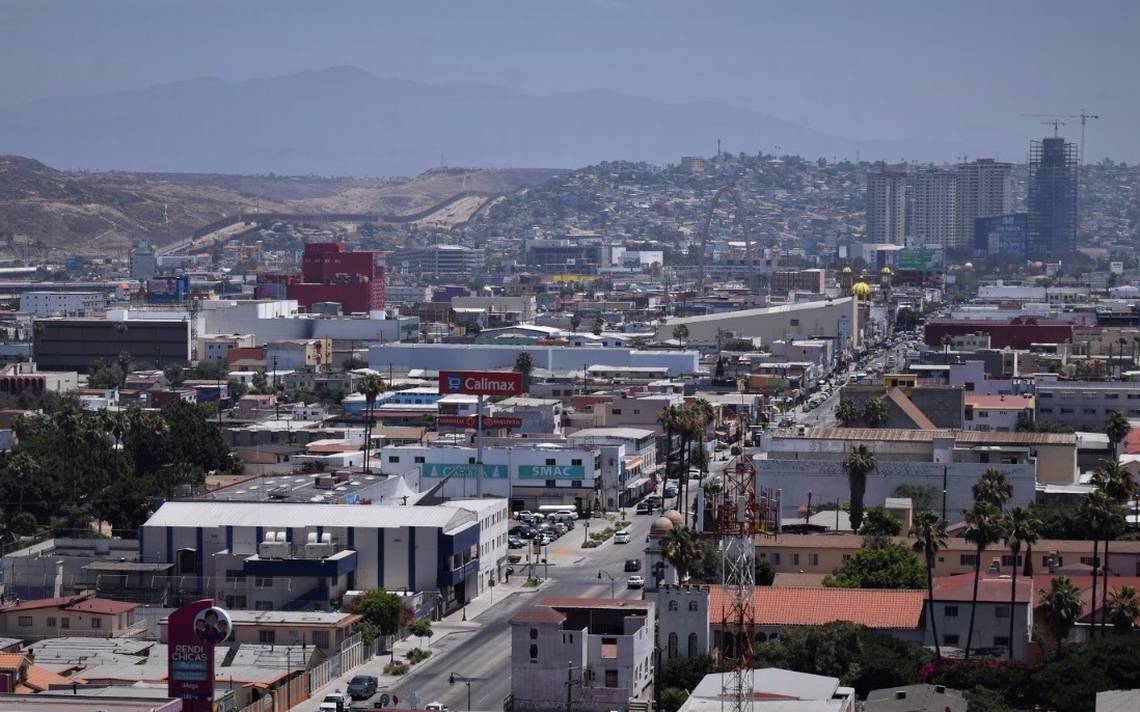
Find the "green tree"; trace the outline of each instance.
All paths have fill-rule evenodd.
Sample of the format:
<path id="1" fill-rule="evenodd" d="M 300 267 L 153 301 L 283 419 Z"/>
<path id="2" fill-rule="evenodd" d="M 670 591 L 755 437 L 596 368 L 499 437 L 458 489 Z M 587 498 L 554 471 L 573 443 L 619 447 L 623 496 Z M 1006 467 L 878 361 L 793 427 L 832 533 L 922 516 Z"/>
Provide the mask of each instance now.
<path id="1" fill-rule="evenodd" d="M 884 398 L 874 398 L 865 402 L 861 411 L 862 419 L 872 428 L 879 428 L 886 424 L 889 417 L 889 412 Z"/>
<path id="2" fill-rule="evenodd" d="M 675 657 L 663 661 L 661 676 L 661 684 L 665 687 L 671 687 L 683 690 L 693 690 L 705 676 L 720 671 L 715 657 L 703 653 L 690 657 Z"/>
<path id="3" fill-rule="evenodd" d="M 701 555 L 697 539 L 691 530 L 686 527 L 675 527 L 666 534 L 661 540 L 661 547 L 664 558 L 677 570 L 679 580 L 684 581 L 692 568 Z"/>
<path id="4" fill-rule="evenodd" d="M 514 370 L 522 375 L 523 379 L 523 392 L 529 392 L 532 372 L 534 368 L 534 362 L 530 353 L 526 351 L 522 351 L 518 355 L 515 361 Z"/>
<path id="5" fill-rule="evenodd" d="M 1044 620 L 1056 642 L 1058 656 L 1062 649 L 1063 642 L 1080 617 L 1082 606 L 1080 595 L 1081 589 L 1073 584 L 1069 578 L 1064 576 L 1052 579 L 1049 591 L 1041 589 L 1039 593 L 1039 607 L 1042 611 Z"/>
<path id="6" fill-rule="evenodd" d="M 592 327 L 592 333 L 598 336 L 602 334 L 606 324 L 605 320 L 603 316 L 599 314 L 599 315 L 595 317 Z"/>
<path id="7" fill-rule="evenodd" d="M 672 335 L 673 339 L 684 345 L 688 340 L 690 333 L 686 324 L 677 324 L 672 330 Z"/>
<path id="8" fill-rule="evenodd" d="M 939 551 L 947 547 L 947 527 L 945 522 L 931 511 L 921 511 L 914 516 L 909 535 L 914 540 L 913 549 L 922 553 L 925 562 L 928 599 L 927 611 L 934 611 L 933 571 L 935 559 Z M 936 658 L 941 661 L 940 643 L 934 615 L 927 616 L 930 621 L 932 637 L 934 641 Z"/>
<path id="9" fill-rule="evenodd" d="M 1102 597 L 1101 604 L 1101 636 L 1107 635 L 1105 615 L 1108 599 L 1109 572 L 1108 568 L 1110 541 L 1124 531 L 1125 524 L 1121 515 L 1121 507 L 1130 501 L 1136 493 L 1136 484 L 1129 470 L 1121 465 L 1118 459 L 1106 462 L 1093 473 L 1092 484 L 1104 493 L 1108 506 L 1103 529 L 1104 557 Z"/>
<path id="10" fill-rule="evenodd" d="M 1121 446 L 1131 429 L 1129 421 L 1121 412 L 1113 410 L 1109 414 L 1105 426 L 1105 433 L 1109 440 L 1112 448 L 1114 460 L 1119 461 Z"/>
<path id="11" fill-rule="evenodd" d="M 858 531 L 862 524 L 864 504 L 864 497 L 866 489 L 866 478 L 877 466 L 875 455 L 866 445 L 860 444 L 852 449 L 842 462 L 842 466 L 848 478 L 850 491 L 850 522 L 853 530 Z"/>
<path id="12" fill-rule="evenodd" d="M 967 712 L 1017 712 L 1006 703 L 1004 696 L 1000 692 L 984 686 L 979 686 L 973 690 L 968 703 Z"/>
<path id="13" fill-rule="evenodd" d="M 902 521 L 890 514 L 882 507 L 871 507 L 866 510 L 864 519 L 858 533 L 865 536 L 880 536 L 891 537 L 900 535 L 902 531 Z"/>
<path id="14" fill-rule="evenodd" d="M 1112 623 L 1118 633 L 1128 633 L 1134 626 L 1134 622 L 1140 615 L 1140 600 L 1135 589 L 1129 586 L 1124 586 L 1115 591 L 1107 603 L 1107 617 Z"/>
<path id="15" fill-rule="evenodd" d="M 358 624 L 358 630 L 367 642 L 371 642 L 378 635 L 389 637 L 397 634 L 404 619 L 405 609 L 402 598 L 396 594 L 387 592 L 381 589 L 375 589 L 364 593 L 352 600 L 348 607 L 349 612 L 358 614 L 363 618 Z"/>
<path id="16" fill-rule="evenodd" d="M 423 638 L 429 638 L 433 636 L 433 631 L 431 621 L 427 619 L 414 619 L 408 623 L 407 628 L 409 634 L 421 639 L 421 647 L 425 647 L 423 644 Z"/>
<path id="17" fill-rule="evenodd" d="M 1091 615 L 1091 624 L 1095 632 L 1097 605 L 1097 592 L 1101 561 L 1099 554 L 1100 541 L 1109 535 L 1113 517 L 1113 505 L 1106 494 L 1102 489 L 1095 489 L 1085 495 L 1081 503 L 1080 510 L 1082 516 L 1086 521 L 1093 539 L 1092 576 L 1092 585 L 1091 598 L 1093 603 L 1090 607 Z"/>
<path id="18" fill-rule="evenodd" d="M 975 502 L 986 502 L 991 504 L 999 511 L 1003 510 L 1005 504 L 1013 495 L 1012 487 L 1004 473 L 994 468 L 988 468 L 972 487 L 972 494 Z"/>
<path id="19" fill-rule="evenodd" d="M 859 420 L 861 416 L 861 411 L 854 401 L 846 398 L 842 398 L 836 408 L 835 415 L 840 424 L 845 427 L 850 427 L 856 424 Z"/>
<path id="20" fill-rule="evenodd" d="M 1031 516 L 1029 511 L 1020 507 L 1013 507 L 1008 514 L 1005 524 L 1007 543 L 1013 557 L 1011 590 L 1010 597 L 1010 616 L 1008 637 L 1009 645 L 1009 658 L 1014 660 L 1014 636 L 1015 628 L 1014 624 L 1016 617 L 1013 613 L 1016 609 L 1017 576 L 1019 567 L 1017 563 L 1024 547 L 1026 552 L 1025 561 L 1026 567 L 1030 567 L 1031 546 L 1038 541 L 1040 522 Z"/>
<path id="21" fill-rule="evenodd" d="M 890 589 L 922 589 L 926 580 L 923 565 L 906 546 L 891 542 L 880 545 L 862 547 L 830 575 L 824 578 L 823 585 L 828 587 Z"/>
<path id="22" fill-rule="evenodd" d="M 580 315 L 575 313 L 571 316 L 570 321 L 571 329 L 572 333 L 576 333 L 581 325 L 582 319 Z"/>
<path id="23" fill-rule="evenodd" d="M 893 498 L 910 498 L 915 512 L 930 511 L 935 511 L 939 501 L 940 493 L 935 487 L 924 485 L 914 485 L 904 484 L 896 487 L 892 493 Z"/>
<path id="24" fill-rule="evenodd" d="M 965 654 L 967 661 L 970 656 L 976 615 L 978 588 L 980 576 L 981 560 L 986 548 L 1000 540 L 1004 533 L 1004 522 L 999 510 L 992 502 L 983 500 L 975 502 L 974 507 L 965 513 L 964 517 L 967 527 L 963 537 L 975 546 L 974 576 L 971 603 L 971 610 Z"/>
<path id="25" fill-rule="evenodd" d="M 342 362 L 342 369 L 346 371 L 351 371 L 368 367 L 367 366 L 367 362 L 360 358 L 354 355 L 347 358 Z"/>

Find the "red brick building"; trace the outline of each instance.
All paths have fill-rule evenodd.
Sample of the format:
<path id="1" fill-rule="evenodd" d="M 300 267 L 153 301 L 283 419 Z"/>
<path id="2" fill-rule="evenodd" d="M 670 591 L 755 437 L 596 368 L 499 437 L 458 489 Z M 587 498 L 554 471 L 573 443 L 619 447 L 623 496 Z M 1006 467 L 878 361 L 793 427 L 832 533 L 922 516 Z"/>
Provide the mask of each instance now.
<path id="1" fill-rule="evenodd" d="M 308 243 L 304 248 L 301 276 L 263 275 L 258 286 L 258 296 L 265 298 L 282 297 L 295 300 L 305 309 L 311 309 L 313 304 L 321 302 L 335 302 L 340 304 L 344 313 L 366 312 L 384 309 L 385 273 L 383 266 L 377 264 L 379 253 L 373 251 L 347 252 L 343 243 Z"/>
<path id="2" fill-rule="evenodd" d="M 998 349 L 1008 347 L 1018 349 L 1028 349 L 1033 343 L 1064 343 L 1073 341 L 1073 325 L 1067 322 L 1049 321 L 1018 317 L 1008 320 L 935 320 L 925 323 L 924 338 L 926 344 L 933 347 L 940 347 L 944 336 L 958 336 L 976 333 L 988 333 L 991 340 L 991 348 Z"/>

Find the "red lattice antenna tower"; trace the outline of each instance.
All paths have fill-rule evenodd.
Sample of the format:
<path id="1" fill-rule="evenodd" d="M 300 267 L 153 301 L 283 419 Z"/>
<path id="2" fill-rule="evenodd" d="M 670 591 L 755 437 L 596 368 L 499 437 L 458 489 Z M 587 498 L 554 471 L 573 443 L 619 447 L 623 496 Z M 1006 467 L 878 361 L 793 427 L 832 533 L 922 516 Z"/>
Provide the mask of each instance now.
<path id="1" fill-rule="evenodd" d="M 755 628 L 755 535 L 764 530 L 765 504 L 757 496 L 756 471 L 741 442 L 740 454 L 730 461 L 723 474 L 723 485 L 717 513 L 717 522 L 722 558 L 722 598 L 724 610 L 724 635 L 729 637 L 731 648 L 735 653 L 734 667 L 722 676 L 721 711 L 738 712 L 751 712 L 753 705 L 752 665 Z"/>

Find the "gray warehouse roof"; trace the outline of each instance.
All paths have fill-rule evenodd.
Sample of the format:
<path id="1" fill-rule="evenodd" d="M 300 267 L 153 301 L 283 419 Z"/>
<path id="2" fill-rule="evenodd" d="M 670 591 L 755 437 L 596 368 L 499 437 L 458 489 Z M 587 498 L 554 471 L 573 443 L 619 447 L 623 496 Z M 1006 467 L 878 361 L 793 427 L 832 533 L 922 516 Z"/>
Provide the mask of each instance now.
<path id="1" fill-rule="evenodd" d="M 148 527 L 213 527 L 228 526 L 263 527 L 305 527 L 309 526 L 376 528 L 431 527 L 449 531 L 476 523 L 476 517 L 472 512 L 449 507 L 431 506 L 353 505 L 298 503 L 198 501 L 166 502 L 144 525 Z"/>

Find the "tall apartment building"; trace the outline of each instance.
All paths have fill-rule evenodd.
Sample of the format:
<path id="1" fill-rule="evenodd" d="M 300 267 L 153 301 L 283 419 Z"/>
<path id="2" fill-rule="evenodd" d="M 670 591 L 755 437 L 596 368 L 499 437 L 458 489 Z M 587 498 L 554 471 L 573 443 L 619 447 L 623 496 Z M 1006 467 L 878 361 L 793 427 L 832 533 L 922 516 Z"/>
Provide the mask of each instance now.
<path id="1" fill-rule="evenodd" d="M 132 279 L 145 280 L 152 278 L 157 274 L 157 258 L 155 249 L 150 243 L 141 239 L 129 253 L 129 271 Z"/>
<path id="2" fill-rule="evenodd" d="M 938 169 L 922 170 L 916 175 L 914 185 L 914 208 L 912 222 L 913 234 L 919 246 L 929 248 L 942 248 L 956 246 L 957 226 L 957 172 Z"/>
<path id="3" fill-rule="evenodd" d="M 990 159 L 979 159 L 969 163 L 958 164 L 956 168 L 957 177 L 955 199 L 957 213 L 956 234 L 953 247 L 969 247 L 975 244 L 975 219 L 979 217 L 1009 213 L 1013 210 L 1012 165 Z"/>
<path id="4" fill-rule="evenodd" d="M 1029 249 L 1035 259 L 1068 255 L 1075 251 L 1077 238 L 1078 165 L 1076 145 L 1058 136 L 1031 142 L 1029 162 L 1030 175 L 1028 185 L 1028 227 Z"/>
<path id="5" fill-rule="evenodd" d="M 485 264 L 485 253 L 483 249 L 476 249 L 458 245 L 434 245 L 422 248 L 397 251 L 391 261 L 393 268 L 400 273 L 412 275 L 474 275 L 482 272 Z"/>
<path id="6" fill-rule="evenodd" d="M 878 243 L 905 244 L 906 218 L 906 173 L 902 171 L 879 170 L 869 173 L 867 177 L 867 201 L 865 242 Z"/>
<path id="7" fill-rule="evenodd" d="M 682 169 L 690 173 L 703 173 L 706 168 L 706 163 L 705 158 L 693 156 L 682 156 L 680 165 Z"/>

